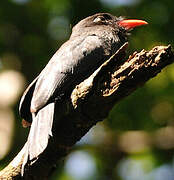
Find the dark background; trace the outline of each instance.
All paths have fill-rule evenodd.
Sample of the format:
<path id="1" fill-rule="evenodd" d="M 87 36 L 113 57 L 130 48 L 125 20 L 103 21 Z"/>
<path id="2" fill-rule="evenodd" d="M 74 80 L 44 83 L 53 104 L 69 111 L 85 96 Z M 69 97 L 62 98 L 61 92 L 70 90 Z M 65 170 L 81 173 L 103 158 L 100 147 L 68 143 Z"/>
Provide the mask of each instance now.
<path id="1" fill-rule="evenodd" d="M 166 45 L 170 44 L 174 45 L 173 35 L 174 31 L 174 4 L 173 0 L 69 0 L 1 0 L 0 3 L 0 169 L 7 165 L 22 147 L 27 138 L 28 130 L 21 127 L 21 120 L 18 113 L 19 100 L 25 88 L 34 78 L 38 74 L 61 44 L 67 40 L 71 32 L 72 26 L 85 17 L 98 12 L 108 12 L 118 16 L 122 15 L 131 18 L 136 18 L 146 20 L 149 24 L 148 26 L 135 29 L 130 37 L 129 53 L 143 49 L 149 50 L 156 45 Z M 58 168 L 51 179 L 68 180 L 158 180 L 174 180 L 174 69 L 174 64 L 164 70 L 158 76 L 151 80 L 144 86 L 115 106 L 107 119 L 103 122 L 96 125 L 74 148 L 72 152 Z"/>

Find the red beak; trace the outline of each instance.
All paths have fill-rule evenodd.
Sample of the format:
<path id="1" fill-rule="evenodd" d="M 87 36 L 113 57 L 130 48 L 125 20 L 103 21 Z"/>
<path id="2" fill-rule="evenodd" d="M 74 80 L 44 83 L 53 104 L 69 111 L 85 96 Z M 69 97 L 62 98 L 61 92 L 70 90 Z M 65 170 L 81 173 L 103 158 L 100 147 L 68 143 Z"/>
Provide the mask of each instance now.
<path id="1" fill-rule="evenodd" d="M 146 21 L 134 19 L 125 19 L 127 20 L 122 20 L 118 22 L 118 25 L 126 29 L 127 30 L 137 27 L 137 26 L 146 25 L 148 24 Z"/>

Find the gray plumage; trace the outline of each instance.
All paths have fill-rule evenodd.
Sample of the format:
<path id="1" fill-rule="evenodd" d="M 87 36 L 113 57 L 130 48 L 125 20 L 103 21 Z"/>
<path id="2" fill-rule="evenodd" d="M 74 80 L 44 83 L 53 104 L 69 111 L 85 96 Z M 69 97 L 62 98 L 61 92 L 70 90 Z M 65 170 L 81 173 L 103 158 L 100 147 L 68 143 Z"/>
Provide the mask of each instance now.
<path id="1" fill-rule="evenodd" d="M 27 144 L 27 148 L 23 164 L 23 169 L 28 160 L 32 160 L 38 157 L 45 149 L 48 143 L 49 136 L 53 136 L 51 132 L 56 101 L 58 101 L 66 95 L 70 95 L 75 86 L 81 82 L 94 72 L 96 69 L 123 45 L 126 40 L 126 30 L 116 23 L 122 19 L 118 18 L 107 13 L 99 13 L 92 16 L 90 16 L 81 21 L 72 29 L 72 33 L 69 40 L 63 44 L 53 56 L 46 66 L 35 80 L 31 84 L 27 89 L 21 99 L 19 110 L 22 118 L 29 122 L 32 122 Z"/>

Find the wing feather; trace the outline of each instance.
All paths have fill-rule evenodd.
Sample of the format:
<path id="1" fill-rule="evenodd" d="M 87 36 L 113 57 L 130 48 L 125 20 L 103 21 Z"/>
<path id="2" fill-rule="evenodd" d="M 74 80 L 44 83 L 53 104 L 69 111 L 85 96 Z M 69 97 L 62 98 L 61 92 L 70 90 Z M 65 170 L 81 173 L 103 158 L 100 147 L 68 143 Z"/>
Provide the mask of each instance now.
<path id="1" fill-rule="evenodd" d="M 80 38 L 68 41 L 57 51 L 43 70 L 39 76 L 34 90 L 32 99 L 31 104 L 31 108 L 33 112 L 36 112 L 47 104 L 50 99 L 59 95 L 63 93 L 68 90 L 72 91 L 75 85 L 82 81 L 91 73 L 92 73 L 99 63 L 103 63 L 102 62 L 104 51 L 102 45 L 101 39 L 98 38 L 98 36 L 92 35 L 85 38 Z"/>

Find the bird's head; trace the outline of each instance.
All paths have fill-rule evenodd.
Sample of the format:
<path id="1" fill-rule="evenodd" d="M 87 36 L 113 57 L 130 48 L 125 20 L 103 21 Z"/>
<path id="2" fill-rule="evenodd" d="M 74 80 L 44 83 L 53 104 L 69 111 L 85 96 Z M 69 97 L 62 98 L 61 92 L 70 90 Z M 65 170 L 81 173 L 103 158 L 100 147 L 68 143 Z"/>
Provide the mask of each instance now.
<path id="1" fill-rule="evenodd" d="M 117 17 L 112 15 L 108 13 L 97 13 L 82 20 L 77 24 L 73 27 L 73 33 L 77 33 L 90 32 L 92 27 L 95 32 L 97 28 L 99 31 L 102 27 L 103 32 L 105 29 L 110 28 L 118 34 L 118 33 L 125 34 L 134 28 L 138 26 L 140 26 L 148 24 L 146 21 L 135 19 L 125 19 L 122 17 Z M 89 29 L 86 31 L 85 30 L 85 29 Z"/>

